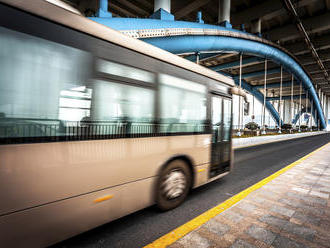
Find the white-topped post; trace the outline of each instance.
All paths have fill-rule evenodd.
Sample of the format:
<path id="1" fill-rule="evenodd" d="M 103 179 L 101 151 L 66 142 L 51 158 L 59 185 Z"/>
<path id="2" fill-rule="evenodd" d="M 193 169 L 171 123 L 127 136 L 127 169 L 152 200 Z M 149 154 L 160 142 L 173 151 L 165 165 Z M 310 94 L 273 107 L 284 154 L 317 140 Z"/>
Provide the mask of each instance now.
<path id="1" fill-rule="evenodd" d="M 281 128 L 282 112 L 282 88 L 283 72 L 283 68 L 281 65 L 280 70 L 280 93 L 279 106 L 280 104 L 279 109 L 279 128 L 278 133 L 281 133 Z"/>
<path id="2" fill-rule="evenodd" d="M 263 130 L 261 134 L 266 134 L 265 119 L 266 100 L 267 94 L 267 84 L 266 86 L 267 82 L 267 59 L 265 59 L 265 63 L 264 80 L 264 93 L 263 110 L 263 114 L 262 118 Z"/>
<path id="3" fill-rule="evenodd" d="M 171 0 L 155 0 L 154 3 L 154 12 L 155 12 L 161 8 L 169 13 L 171 13 Z"/>
<path id="4" fill-rule="evenodd" d="M 238 119 L 238 129 L 237 136 L 241 136 L 241 119 L 242 105 L 241 107 L 242 103 L 242 98 L 243 97 L 239 96 L 239 111 L 238 116 L 239 114 Z M 240 53 L 240 58 L 239 75 L 239 87 L 241 90 L 242 74 L 242 53 Z"/>

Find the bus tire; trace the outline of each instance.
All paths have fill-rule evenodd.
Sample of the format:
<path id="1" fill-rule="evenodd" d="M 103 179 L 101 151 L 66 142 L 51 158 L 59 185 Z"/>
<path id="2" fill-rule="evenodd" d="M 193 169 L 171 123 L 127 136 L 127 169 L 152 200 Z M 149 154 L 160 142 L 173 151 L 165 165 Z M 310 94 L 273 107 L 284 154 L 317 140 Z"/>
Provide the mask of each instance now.
<path id="1" fill-rule="evenodd" d="M 157 185 L 156 194 L 156 204 L 160 210 L 164 211 L 169 210 L 175 208 L 181 204 L 186 198 L 189 192 L 191 184 L 192 178 L 191 172 L 186 162 L 180 159 L 175 159 L 177 160 L 170 161 L 160 174 Z"/>

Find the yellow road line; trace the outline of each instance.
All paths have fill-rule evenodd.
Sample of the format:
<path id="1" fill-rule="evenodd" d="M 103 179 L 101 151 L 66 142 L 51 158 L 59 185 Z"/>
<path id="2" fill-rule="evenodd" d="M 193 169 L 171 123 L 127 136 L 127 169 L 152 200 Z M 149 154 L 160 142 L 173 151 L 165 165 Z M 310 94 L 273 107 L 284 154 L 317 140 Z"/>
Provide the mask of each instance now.
<path id="1" fill-rule="evenodd" d="M 322 149 L 330 143 L 330 142 L 317 149 L 296 161 L 278 171 L 248 188 L 215 207 L 207 211 L 188 222 L 168 233 L 151 243 L 145 246 L 144 248 L 157 248 L 166 247 L 172 244 L 179 239 L 195 229 L 196 229 L 214 217 L 232 206 L 249 195 L 249 194 L 258 189 L 282 174 L 296 165 L 300 163 L 312 155 L 316 152 Z"/>

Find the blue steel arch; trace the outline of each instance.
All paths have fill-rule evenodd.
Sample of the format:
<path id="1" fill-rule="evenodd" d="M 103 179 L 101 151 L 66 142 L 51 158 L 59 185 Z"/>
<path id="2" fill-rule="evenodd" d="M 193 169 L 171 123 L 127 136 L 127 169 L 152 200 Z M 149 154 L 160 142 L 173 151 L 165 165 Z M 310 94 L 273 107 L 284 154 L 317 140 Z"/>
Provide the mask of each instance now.
<path id="1" fill-rule="evenodd" d="M 311 112 L 311 108 L 307 108 L 307 111 L 306 108 L 304 108 L 296 114 L 294 118 L 292 123 L 294 124 L 292 125 L 296 125 L 296 124 L 302 115 L 302 114 L 306 113 L 310 113 Z M 313 117 L 315 117 L 314 113 L 312 113 Z"/>
<path id="2" fill-rule="evenodd" d="M 314 106 L 317 111 L 317 116 L 320 121 L 321 128 L 325 128 L 326 124 L 322 108 L 318 97 L 311 81 L 309 77 L 304 70 L 293 57 L 274 46 L 253 40 L 250 40 L 237 37 L 233 37 L 213 35 L 183 35 L 179 36 L 168 36 L 153 38 L 146 38 L 141 40 L 173 53 L 181 53 L 207 51 L 234 51 L 252 54 L 270 59 L 278 64 L 282 65 L 285 69 L 293 74 L 298 81 L 301 81 L 304 87 L 309 93 L 313 101 Z M 143 30 L 175 28 L 206 29 L 211 29 L 229 31 L 249 35 L 253 38 L 253 35 L 237 30 L 213 25 L 189 22 L 181 21 L 171 21 L 152 19 L 124 18 L 96 18 L 91 19 L 99 23 L 117 30 Z M 279 118 L 277 111 L 268 102 L 266 107 L 270 111 L 277 123 Z M 260 99 L 260 92 L 246 85 L 246 89 L 250 92 L 258 99 Z"/>
<path id="3" fill-rule="evenodd" d="M 243 79 L 241 81 L 241 85 L 243 89 L 251 93 L 256 99 L 262 103 L 263 103 L 264 99 L 264 95 L 255 87 L 254 87 L 247 82 Z M 270 102 L 266 100 L 266 108 L 270 113 L 274 119 L 274 120 L 278 125 L 280 118 L 279 113 L 277 112 L 275 108 Z M 236 85 L 239 85 L 239 78 L 235 77 L 233 77 L 234 81 Z M 227 76 L 232 77 L 231 75 L 223 73 L 223 74 Z M 283 122 L 281 119 L 281 124 L 282 126 Z"/>

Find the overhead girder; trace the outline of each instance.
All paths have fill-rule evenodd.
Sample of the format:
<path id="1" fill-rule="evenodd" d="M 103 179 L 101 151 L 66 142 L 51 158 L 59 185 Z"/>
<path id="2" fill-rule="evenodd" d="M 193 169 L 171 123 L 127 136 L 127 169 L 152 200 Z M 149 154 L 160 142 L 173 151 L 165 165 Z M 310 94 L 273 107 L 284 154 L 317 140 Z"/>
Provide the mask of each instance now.
<path id="1" fill-rule="evenodd" d="M 269 101 L 273 101 L 280 100 L 280 97 L 266 97 L 266 100 Z M 291 96 L 283 96 L 282 95 L 281 100 L 290 100 L 291 98 Z M 300 95 L 293 95 L 292 97 L 294 100 L 299 99 L 300 99 Z M 306 97 L 305 93 L 304 95 L 303 93 L 301 96 L 301 99 L 305 99 Z"/>
<path id="2" fill-rule="evenodd" d="M 290 24 L 282 27 L 276 28 L 264 33 L 265 34 L 272 40 L 278 41 L 276 40 L 285 41 L 295 39 L 301 37 L 299 32 L 295 24 Z M 330 13 L 325 13 L 327 14 L 320 15 L 313 17 L 308 18 L 303 20 L 304 26 L 307 31 L 308 34 L 311 34 L 322 31 L 327 30 L 330 28 Z"/>
<path id="3" fill-rule="evenodd" d="M 255 19 L 262 18 L 267 18 L 267 15 L 273 14 L 275 12 L 278 16 L 278 11 L 280 10 L 284 11 L 283 6 L 280 1 L 268 0 L 256 6 L 245 9 L 241 12 L 235 13 L 234 18 L 231 20 L 234 25 L 239 25 L 243 23 L 247 24 Z"/>
<path id="4" fill-rule="evenodd" d="M 220 65 L 208 67 L 211 69 L 217 71 L 230 68 L 236 68 L 240 66 L 240 62 L 238 61 L 234 61 L 226 63 Z M 262 62 L 264 59 L 257 57 L 253 57 L 249 58 L 246 58 L 242 60 L 242 67 L 251 65 Z"/>
<path id="5" fill-rule="evenodd" d="M 216 52 L 214 53 L 200 53 L 199 56 L 199 61 L 200 61 L 214 57 L 219 55 L 223 53 L 219 52 Z M 195 62 L 197 59 L 197 55 L 195 52 L 195 54 L 187 56 L 188 57 L 183 57 L 186 59 L 190 61 L 191 61 Z"/>
<path id="6" fill-rule="evenodd" d="M 203 6 L 207 4 L 211 0 L 194 0 L 188 4 L 183 8 L 175 12 L 174 13 L 174 14 L 178 20 L 179 19 L 187 15 Z"/>
<path id="7" fill-rule="evenodd" d="M 190 53 L 204 51 L 235 51 L 248 54 L 254 54 L 260 57 L 264 57 L 282 66 L 289 72 L 294 74 L 296 79 L 302 82 L 304 88 L 309 91 L 309 94 L 312 98 L 319 117 L 322 129 L 326 127 L 323 111 L 319 100 L 312 83 L 309 77 L 297 61 L 283 50 L 273 45 L 257 40 L 254 35 L 233 29 L 213 25 L 180 21 L 169 21 L 150 19 L 114 18 L 90 18 L 109 27 L 119 30 L 131 30 L 176 29 L 216 30 L 225 30 L 227 35 L 209 35 L 204 33 L 197 35 L 182 35 L 168 36 L 165 31 L 163 35 L 153 38 L 141 38 L 146 42 L 155 46 L 176 54 Z M 246 87 L 248 91 L 255 95 L 261 94 L 263 101 L 263 96 L 258 90 L 251 87 Z M 270 108 L 274 109 L 273 117 L 278 116 L 278 114 L 271 104 Z M 241 33 L 244 39 L 239 37 Z M 246 38 L 251 36 L 251 40 Z"/>
<path id="8" fill-rule="evenodd" d="M 284 15 L 287 13 L 281 1 L 267 0 L 255 6 L 244 9 L 244 10 L 234 14 L 232 20 L 232 24 L 236 25 L 240 25 L 241 23 L 248 24 L 252 22 L 252 21 L 256 19 L 269 20 L 277 17 L 278 16 Z M 297 6 L 301 8 L 306 6 L 310 4 L 314 1 L 314 2 L 317 0 L 308 0 L 310 1 L 302 0 L 298 0 L 297 2 Z"/>
<path id="9" fill-rule="evenodd" d="M 267 88 L 269 89 L 270 88 L 280 88 L 280 83 L 273 83 L 271 84 L 267 84 Z M 291 81 L 286 81 L 282 82 L 282 87 L 291 87 L 292 83 Z M 256 85 L 252 87 L 259 89 L 260 89 L 264 87 L 263 85 Z M 294 86 L 298 85 L 296 81 L 294 81 Z"/>
<path id="10" fill-rule="evenodd" d="M 299 59 L 299 60 L 304 66 L 309 65 L 315 64 L 317 63 L 314 58 L 313 58 L 311 54 L 307 54 L 309 55 L 301 55 L 296 57 Z M 330 60 L 330 48 L 329 50 L 325 50 L 324 53 L 320 53 L 320 58 L 322 62 L 329 62 Z M 329 36 L 329 40 L 330 42 L 330 38 Z"/>
<path id="11" fill-rule="evenodd" d="M 295 55 L 301 55 L 305 54 L 310 53 L 310 51 L 306 45 L 307 44 L 303 41 L 299 42 L 296 42 L 291 44 L 287 44 L 283 45 L 284 48 L 290 51 Z M 317 51 L 328 49 L 330 48 L 330 34 L 326 35 L 313 37 L 313 43 Z"/>
<path id="12" fill-rule="evenodd" d="M 242 74 L 242 78 L 250 78 L 262 76 L 265 74 L 265 71 L 261 70 L 263 71 L 259 71 L 247 73 Z M 280 72 L 280 68 L 273 68 L 275 69 L 271 69 L 267 70 L 267 74 L 275 74 Z M 234 77 L 239 77 L 237 76 L 236 76 Z"/>
<path id="13" fill-rule="evenodd" d="M 320 70 L 320 68 L 318 64 L 314 64 L 316 65 L 310 65 L 307 67 L 306 67 L 308 71 L 312 72 L 317 71 L 323 72 L 323 70 Z M 330 62 L 325 62 L 323 63 L 325 67 L 330 68 Z"/>

